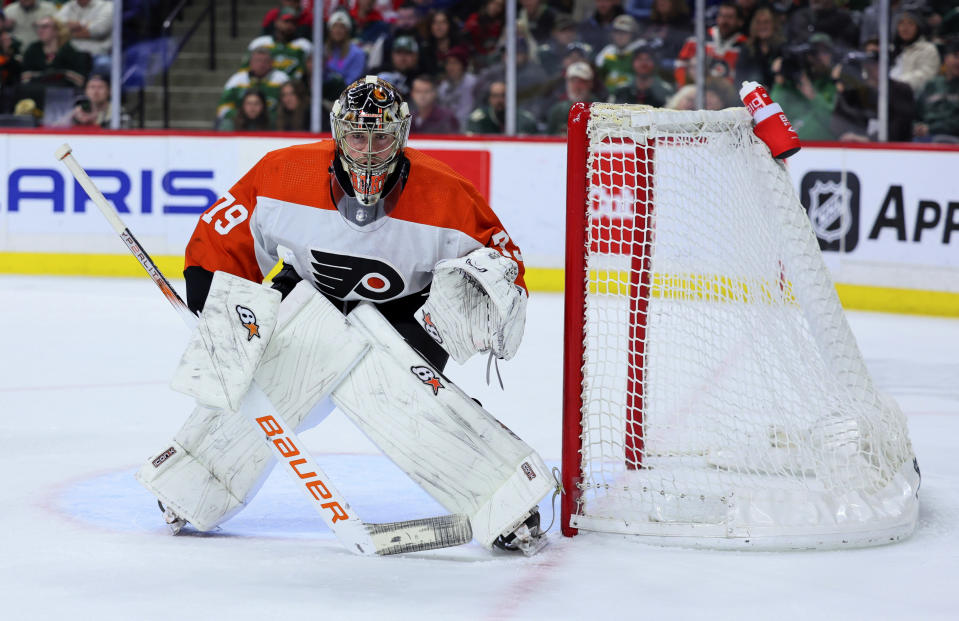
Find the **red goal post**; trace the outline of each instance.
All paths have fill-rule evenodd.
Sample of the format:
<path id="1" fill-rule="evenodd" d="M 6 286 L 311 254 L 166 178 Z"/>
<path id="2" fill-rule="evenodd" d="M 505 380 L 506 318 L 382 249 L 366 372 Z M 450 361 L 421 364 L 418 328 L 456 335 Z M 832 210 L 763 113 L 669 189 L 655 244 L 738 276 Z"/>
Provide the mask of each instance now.
<path id="1" fill-rule="evenodd" d="M 913 531 L 918 510 L 918 478 L 904 417 L 895 402 L 876 392 L 826 271 L 814 236 L 784 167 L 753 134 L 751 120 L 743 108 L 718 111 L 670 111 L 630 105 L 574 104 L 568 122 L 566 264 L 561 529 L 569 537 L 584 529 L 645 535 L 659 542 L 698 546 L 787 548 L 877 544 L 901 538 Z"/>

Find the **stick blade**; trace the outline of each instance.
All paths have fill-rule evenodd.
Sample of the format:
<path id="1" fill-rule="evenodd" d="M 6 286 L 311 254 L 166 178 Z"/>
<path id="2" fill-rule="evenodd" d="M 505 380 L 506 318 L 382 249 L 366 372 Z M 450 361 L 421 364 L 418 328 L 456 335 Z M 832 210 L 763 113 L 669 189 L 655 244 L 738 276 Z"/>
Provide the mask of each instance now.
<path id="1" fill-rule="evenodd" d="M 454 514 L 436 517 L 381 524 L 367 524 L 367 530 L 373 540 L 378 555 L 387 555 L 415 552 L 456 546 L 468 543 L 472 538 L 472 531 L 468 516 L 461 514 Z"/>

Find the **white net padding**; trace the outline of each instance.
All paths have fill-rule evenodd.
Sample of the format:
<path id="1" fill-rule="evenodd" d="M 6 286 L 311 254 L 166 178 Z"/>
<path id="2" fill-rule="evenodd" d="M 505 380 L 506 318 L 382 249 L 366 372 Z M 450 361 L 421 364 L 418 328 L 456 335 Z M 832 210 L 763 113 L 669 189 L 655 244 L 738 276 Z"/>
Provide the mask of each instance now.
<path id="1" fill-rule="evenodd" d="M 588 126 L 587 229 L 585 248 L 586 271 L 582 366 L 581 495 L 569 523 L 575 528 L 649 535 L 685 545 L 783 548 L 881 544 L 911 534 L 918 514 L 918 477 L 904 417 L 895 402 L 877 393 L 847 323 L 813 233 L 786 170 L 753 134 L 751 119 L 743 108 L 713 112 L 656 110 L 637 106 L 592 104 Z"/>

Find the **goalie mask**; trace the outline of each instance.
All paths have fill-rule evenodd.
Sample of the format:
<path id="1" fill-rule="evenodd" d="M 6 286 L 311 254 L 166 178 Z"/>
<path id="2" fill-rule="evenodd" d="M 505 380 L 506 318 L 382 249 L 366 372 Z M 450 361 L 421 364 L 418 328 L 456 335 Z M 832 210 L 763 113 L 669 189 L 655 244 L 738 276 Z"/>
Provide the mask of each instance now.
<path id="1" fill-rule="evenodd" d="M 337 158 L 348 176 L 356 199 L 361 205 L 370 206 L 375 205 L 386 187 L 388 179 L 402 157 L 409 132 L 411 119 L 408 106 L 398 91 L 389 83 L 374 76 L 366 76 L 347 87 L 334 104 L 330 115 L 332 132 L 336 145 Z"/>

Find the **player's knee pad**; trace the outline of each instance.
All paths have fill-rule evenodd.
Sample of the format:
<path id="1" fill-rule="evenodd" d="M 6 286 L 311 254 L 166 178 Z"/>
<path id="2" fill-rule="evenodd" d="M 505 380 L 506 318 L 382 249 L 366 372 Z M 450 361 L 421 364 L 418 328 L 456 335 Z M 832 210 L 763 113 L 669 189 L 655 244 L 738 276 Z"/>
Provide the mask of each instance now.
<path id="1" fill-rule="evenodd" d="M 494 417 L 433 368 L 409 346 L 371 304 L 360 304 L 348 317 L 352 325 L 359 329 L 373 346 L 341 385 L 334 390 L 332 399 L 385 454 L 449 511 L 469 514 L 475 539 L 488 548 L 499 535 L 511 532 L 527 517 L 529 510 L 554 488 L 550 473 L 538 454 Z"/>

